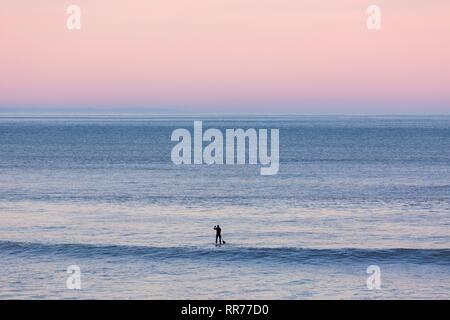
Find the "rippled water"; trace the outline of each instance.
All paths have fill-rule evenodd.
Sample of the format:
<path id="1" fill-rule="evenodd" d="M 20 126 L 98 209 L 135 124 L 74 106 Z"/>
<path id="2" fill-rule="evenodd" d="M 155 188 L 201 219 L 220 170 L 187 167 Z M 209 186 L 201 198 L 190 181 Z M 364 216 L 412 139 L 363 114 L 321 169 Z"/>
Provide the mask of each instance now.
<path id="1" fill-rule="evenodd" d="M 367 117 L 319 116 L 315 117 L 285 116 L 120 116 L 1 117 L 0 125 L 0 298 L 270 298 L 439 298 L 448 299 L 450 290 L 450 116 Z M 170 162 L 171 132 L 176 128 L 192 128 L 194 119 L 203 121 L 204 128 L 280 128 L 280 172 L 274 176 L 260 176 L 258 166 L 175 166 Z M 82 291 L 66 290 L 67 266 L 80 265 L 82 273 Z M 381 270 L 382 288 L 371 292 L 366 286 L 366 267 L 377 264 Z M 221 224 L 226 246 L 214 247 L 214 224 Z"/>

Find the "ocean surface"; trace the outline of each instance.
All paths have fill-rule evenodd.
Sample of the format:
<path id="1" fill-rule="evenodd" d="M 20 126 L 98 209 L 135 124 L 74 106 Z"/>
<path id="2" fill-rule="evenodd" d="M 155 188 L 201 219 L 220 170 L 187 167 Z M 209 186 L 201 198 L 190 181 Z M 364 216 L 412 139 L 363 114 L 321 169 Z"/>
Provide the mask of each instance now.
<path id="1" fill-rule="evenodd" d="M 450 299 L 450 116 L 305 116 L 243 115 L 239 116 L 185 115 L 57 115 L 47 116 L 2 114 L 0 120 L 0 299 L 325 299 L 422 299 Z M 261 177 L 259 165 L 174 165 L 171 161 L 171 132 L 178 127 L 193 130 L 193 120 L 202 120 L 204 128 L 278 128 L 280 132 L 280 169 L 277 175 Z M 81 270 L 81 290 L 66 289 L 67 267 L 77 265 Z M 366 269 L 371 265 L 380 267 L 381 288 L 377 290 L 368 290 Z M 226 245 L 216 248 L 213 227 L 220 224 Z"/>

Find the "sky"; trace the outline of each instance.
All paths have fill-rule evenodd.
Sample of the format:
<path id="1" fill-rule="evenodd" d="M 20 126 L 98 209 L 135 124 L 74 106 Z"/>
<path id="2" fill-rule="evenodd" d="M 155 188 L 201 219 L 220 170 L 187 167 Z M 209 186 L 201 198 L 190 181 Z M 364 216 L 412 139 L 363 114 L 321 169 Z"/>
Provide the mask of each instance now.
<path id="1" fill-rule="evenodd" d="M 450 113 L 450 1 L 446 0 L 230 0 L 39 0 L 0 0 L 0 111 L 41 110 L 87 110 L 207 112 L 315 113 L 319 114 L 346 113 L 368 114 L 405 113 Z M 81 30 L 69 30 L 66 25 L 68 6 L 75 4 L 81 8 Z M 381 30 L 369 30 L 366 25 L 368 5 L 378 5 L 381 10 Z"/>

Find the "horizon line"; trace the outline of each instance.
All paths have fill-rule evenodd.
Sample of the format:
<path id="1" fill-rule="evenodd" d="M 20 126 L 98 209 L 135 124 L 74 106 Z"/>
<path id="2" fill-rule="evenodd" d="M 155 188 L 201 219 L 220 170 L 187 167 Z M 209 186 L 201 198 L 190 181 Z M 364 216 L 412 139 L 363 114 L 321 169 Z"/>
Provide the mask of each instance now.
<path id="1" fill-rule="evenodd" d="M 143 112 L 132 112 L 128 111 L 110 112 L 96 112 L 74 111 L 64 111 L 50 112 L 46 111 L 28 112 L 5 112 L 0 109 L 0 118 L 13 117 L 29 117 L 38 116 L 43 117 L 47 116 L 51 117 L 60 116 L 100 116 L 104 117 L 109 116 L 140 116 L 144 115 L 151 116 L 195 116 L 199 115 L 212 116 L 338 116 L 371 117 L 369 116 L 377 117 L 384 116 L 384 117 L 407 116 L 450 116 L 450 113 L 424 113 L 420 112 L 402 113 L 351 113 L 347 112 L 343 113 L 311 113 L 289 112 L 205 112 L 187 111 L 179 112 L 157 112 L 153 111 Z"/>

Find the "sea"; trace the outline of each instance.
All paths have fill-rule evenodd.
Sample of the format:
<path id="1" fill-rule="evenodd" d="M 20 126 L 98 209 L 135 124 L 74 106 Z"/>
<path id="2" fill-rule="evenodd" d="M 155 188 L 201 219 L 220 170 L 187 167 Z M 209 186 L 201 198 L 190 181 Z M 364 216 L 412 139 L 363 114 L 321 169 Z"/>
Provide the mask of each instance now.
<path id="1" fill-rule="evenodd" d="M 0 299 L 450 299 L 450 115 L 400 115 L 378 116 L 313 115 L 117 114 L 0 114 Z M 172 131 L 181 127 L 193 131 L 194 120 L 201 120 L 204 128 L 279 129 L 279 172 L 274 175 L 260 175 L 260 165 L 176 165 L 171 161 Z M 215 225 L 220 225 L 225 245 L 215 246 Z"/>

